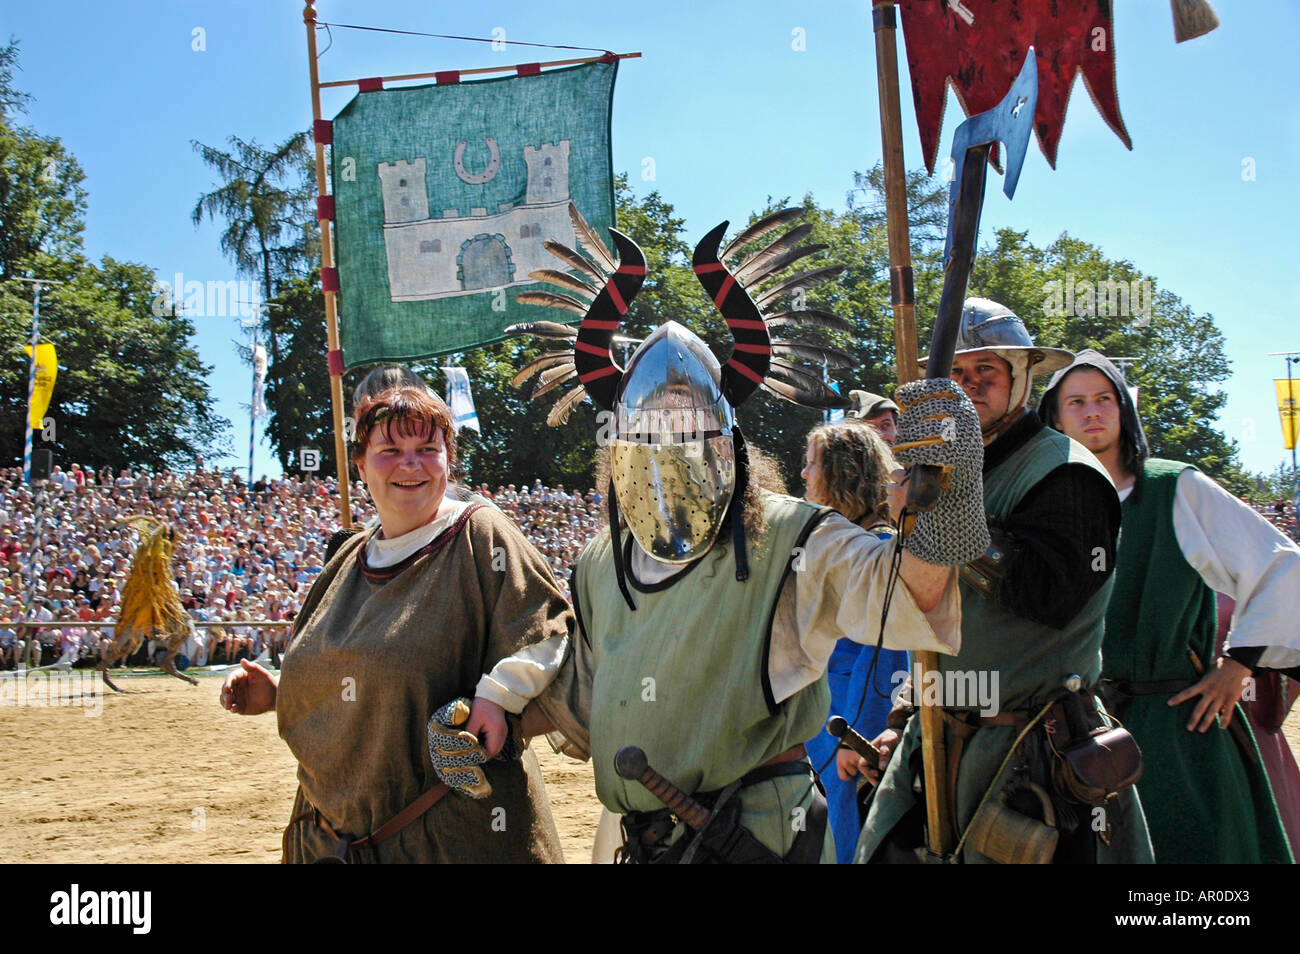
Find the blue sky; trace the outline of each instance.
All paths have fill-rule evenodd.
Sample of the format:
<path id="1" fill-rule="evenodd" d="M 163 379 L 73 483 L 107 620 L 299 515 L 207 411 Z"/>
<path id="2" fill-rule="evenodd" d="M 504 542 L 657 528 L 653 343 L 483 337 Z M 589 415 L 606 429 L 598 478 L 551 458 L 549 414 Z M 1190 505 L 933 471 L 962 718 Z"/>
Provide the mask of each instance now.
<path id="1" fill-rule="evenodd" d="M 1269 471 L 1290 454 L 1284 450 L 1271 385 L 1285 365 L 1267 352 L 1300 349 L 1295 289 L 1294 222 L 1299 211 L 1300 101 L 1293 64 L 1300 39 L 1300 5 L 1288 0 L 1214 0 L 1223 26 L 1206 37 L 1176 46 L 1165 0 L 1116 0 L 1115 43 L 1120 107 L 1135 146 L 1130 153 L 1105 125 L 1077 80 L 1054 172 L 1034 147 L 1012 203 L 991 187 L 981 229 L 1014 226 L 1042 246 L 1065 230 L 1150 273 L 1198 312 L 1214 314 L 1234 370 L 1219 427 L 1239 442 L 1246 467 Z M 623 62 L 613 107 L 614 168 L 628 172 L 638 193 L 657 188 L 687 221 L 688 234 L 702 233 L 724 218 L 742 219 L 769 197 L 812 195 L 821 203 L 841 208 L 854 171 L 871 167 L 881 156 L 869 0 L 609 3 L 588 2 L 447 4 L 396 0 L 320 0 L 320 20 L 484 37 L 501 27 L 507 38 L 644 52 L 644 58 Z M 60 136 L 88 173 L 87 252 L 149 264 L 163 279 L 228 280 L 238 277 L 218 249 L 219 226 L 189 222 L 194 202 L 215 183 L 189 141 L 220 145 L 231 133 L 270 145 L 311 120 L 302 0 L 187 0 L 46 4 L 1 0 L 0 34 L 23 43 L 17 85 L 35 96 L 27 122 L 43 134 Z M 578 54 L 336 30 L 320 39 L 322 80 L 503 64 Z M 247 466 L 249 369 L 236 358 L 237 317 L 198 317 L 198 343 L 221 414 L 232 419 L 235 453 L 222 464 Z M 903 76 L 905 153 L 909 166 L 920 166 L 919 141 Z M 961 111 L 950 96 L 941 148 L 945 153 Z M 326 89 L 323 110 L 332 117 L 352 94 Z M 257 473 L 277 470 L 265 443 L 258 443 Z M 653 159 L 654 181 L 642 180 L 645 158 Z"/>

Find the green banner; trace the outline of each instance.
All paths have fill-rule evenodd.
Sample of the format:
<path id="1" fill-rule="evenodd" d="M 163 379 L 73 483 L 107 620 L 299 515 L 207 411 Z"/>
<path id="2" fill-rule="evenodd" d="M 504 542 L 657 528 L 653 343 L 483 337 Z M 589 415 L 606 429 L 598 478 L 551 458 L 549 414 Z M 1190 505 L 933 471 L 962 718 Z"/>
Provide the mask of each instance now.
<path id="1" fill-rule="evenodd" d="M 534 269 L 563 267 L 541 246 L 546 238 L 577 245 L 568 210 L 572 202 L 603 238 L 614 221 L 610 112 L 617 64 L 591 63 L 529 76 L 358 93 L 333 121 L 332 170 L 340 293 L 340 335 L 346 366 L 432 357 L 500 341 L 507 324 L 536 319 L 538 309 L 514 303 L 517 292 L 539 285 L 527 277 Z"/>

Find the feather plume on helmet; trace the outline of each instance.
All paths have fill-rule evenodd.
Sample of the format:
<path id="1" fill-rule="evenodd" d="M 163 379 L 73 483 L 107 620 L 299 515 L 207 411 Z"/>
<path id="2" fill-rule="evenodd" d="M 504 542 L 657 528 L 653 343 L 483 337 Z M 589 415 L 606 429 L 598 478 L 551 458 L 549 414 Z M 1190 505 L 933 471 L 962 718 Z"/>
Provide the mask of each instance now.
<path id="1" fill-rule="evenodd" d="M 813 230 L 810 224 L 798 224 L 743 257 L 741 253 L 804 216 L 804 209 L 795 206 L 765 216 L 740 232 L 724 249 L 718 250 L 727 222 L 710 231 L 697 246 L 692 264 L 698 280 L 721 313 L 733 337 L 733 353 L 722 367 L 720 385 L 730 406 L 735 409 L 758 388 L 795 403 L 820 409 L 846 407 L 849 403 L 824 384 L 813 370 L 801 368 L 789 359 L 800 358 L 847 368 L 853 358 L 840 350 L 791 338 L 772 338 L 773 328 L 802 325 L 849 332 L 851 325 L 839 317 L 817 309 L 781 310 L 774 306 L 797 292 L 836 277 L 841 266 L 821 267 L 777 279 L 788 267 L 827 248 L 821 244 L 801 244 Z M 567 270 L 537 269 L 529 277 L 556 287 L 556 291 L 527 291 L 517 296 L 516 302 L 561 310 L 584 319 L 576 329 L 560 321 L 539 320 L 508 326 L 506 335 L 534 335 L 563 345 L 542 354 L 519 370 L 511 382 L 516 386 L 541 373 L 531 397 L 538 397 L 578 377 L 580 385 L 560 398 L 547 416 L 549 426 L 564 424 L 573 408 L 587 395 L 603 410 L 612 410 L 623 374 L 609 347 L 632 340 L 614 335 L 645 278 L 645 256 L 630 238 L 610 228 L 617 259 L 571 203 L 569 210 L 581 252 L 549 239 L 543 245 Z"/>
<path id="2" fill-rule="evenodd" d="M 847 366 L 848 354 L 812 343 L 772 338 L 770 327 L 803 323 L 846 331 L 850 325 L 827 312 L 799 310 L 765 314 L 798 290 L 833 278 L 841 270 L 835 265 L 781 278 L 789 267 L 826 247 L 802 244 L 812 226 L 796 224 L 771 241 L 761 241 L 803 216 L 803 209 L 785 209 L 756 221 L 719 252 L 727 221 L 708 232 L 694 251 L 692 269 L 732 334 L 733 349 L 721 363 L 701 338 L 675 321 L 664 322 L 640 344 L 624 369 L 609 348 L 646 274 L 645 256 L 630 238 L 610 228 L 617 260 L 570 205 L 581 253 L 549 241 L 544 246 L 573 271 L 537 270 L 529 276 L 557 287 L 561 292 L 523 292 L 516 301 L 583 314 L 577 331 L 552 321 L 512 325 L 507 334 L 536 334 L 570 346 L 545 352 L 518 372 L 515 385 L 540 374 L 534 397 L 577 378 L 578 386 L 564 395 L 548 414 L 548 425 L 562 423 L 585 395 L 615 419 L 609 436 L 612 473 L 610 531 L 617 533 L 621 518 L 646 554 L 665 563 L 686 564 L 706 553 L 728 522 L 732 531 L 738 579 L 748 578 L 744 521 L 737 518 L 748 483 L 747 454 L 734 411 L 759 388 L 793 402 L 816 408 L 844 407 L 849 403 L 828 387 L 816 371 L 793 363 L 796 358 Z M 620 585 L 629 604 L 634 605 L 617 556 Z"/>

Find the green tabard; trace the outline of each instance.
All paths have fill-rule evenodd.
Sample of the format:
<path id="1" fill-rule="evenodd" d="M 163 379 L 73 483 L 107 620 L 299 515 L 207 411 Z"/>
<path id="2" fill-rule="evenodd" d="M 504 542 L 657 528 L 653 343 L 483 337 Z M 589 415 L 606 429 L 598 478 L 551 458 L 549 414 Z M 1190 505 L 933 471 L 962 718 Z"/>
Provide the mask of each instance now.
<path id="1" fill-rule="evenodd" d="M 644 749 L 650 765 L 687 793 L 717 791 L 775 756 L 817 734 L 830 706 L 825 676 L 778 705 L 773 701 L 767 669 L 772 615 L 788 574 L 797 571 L 798 547 L 829 510 L 790 497 L 767 494 L 763 498 L 768 528 L 759 546 L 751 544 L 749 580 L 738 583 L 729 540 L 724 533 L 707 555 L 655 586 L 631 586 L 637 611 L 630 610 L 616 586 L 611 538 L 607 527 L 580 555 L 574 574 L 574 605 L 596 665 L 590 716 L 591 748 L 598 796 L 604 805 L 617 813 L 660 810 L 664 805 L 640 784 L 623 780 L 613 769 L 615 752 L 632 744 Z M 742 789 L 743 824 L 770 849 L 784 856 L 793 840 L 790 811 L 811 799 L 811 776 L 789 776 Z"/>
<path id="2" fill-rule="evenodd" d="M 1085 687 L 1094 685 L 1100 676 L 1104 613 L 1113 583 L 1108 579 L 1064 629 L 1057 630 L 1014 614 L 982 596 L 962 580 L 962 649 L 956 656 L 939 656 L 939 669 L 997 673 L 998 679 L 998 712 L 1038 707 L 1059 693 L 1066 677 L 1079 674 Z M 1086 449 L 1057 431 L 1044 427 L 998 467 L 984 475 L 984 503 L 987 516 L 998 521 L 1005 519 L 1030 490 L 1056 468 L 1067 465 L 1089 466 L 1111 482 L 1104 469 Z M 1105 565 L 1079 567 L 1080 572 L 1105 572 Z M 976 706 L 944 702 L 952 707 L 970 709 Z"/>
<path id="3" fill-rule="evenodd" d="M 998 711 L 1036 710 L 1060 693 L 1068 676 L 1079 675 L 1087 688 L 1100 679 L 1104 613 L 1113 584 L 1113 574 L 1063 630 L 1013 614 L 962 581 L 962 646 L 957 656 L 939 656 L 939 672 L 986 673 L 986 685 L 996 674 Z M 1104 469 L 1086 449 L 1059 432 L 1043 427 L 996 467 L 984 474 L 985 513 L 992 519 L 1003 520 L 1038 483 L 1060 466 L 1087 466 L 1111 481 Z M 886 837 L 918 801 L 912 790 L 913 770 L 920 770 L 920 718 L 912 717 L 876 793 L 858 845 L 857 862 L 869 861 Z M 956 806 L 958 832 L 964 831 L 1018 733 L 1013 727 L 984 726 L 966 742 L 958 772 Z M 1111 845 L 1098 844 L 1097 861 L 1111 863 L 1150 862 L 1151 850 L 1136 793 L 1130 788 L 1106 806 L 1114 832 Z M 1029 780 L 1050 789 L 1050 754 L 1039 730 L 1024 739 L 1012 764 L 1027 761 Z M 988 862 L 987 858 L 967 846 L 961 856 L 965 863 Z M 950 708 L 970 710 L 980 708 L 968 700 L 945 699 Z M 1104 567 L 1083 566 L 1079 572 L 1104 571 Z"/>
<path id="4" fill-rule="evenodd" d="M 1136 738 L 1144 753 L 1144 772 L 1140 785 L 1157 861 L 1164 863 L 1249 863 L 1293 861 L 1271 790 L 1251 735 L 1254 760 L 1250 762 L 1228 733 L 1217 727 L 1204 734 L 1185 730 L 1198 697 L 1172 708 L 1167 705 L 1170 692 L 1111 701 L 1111 707 Z M 1216 596 L 1185 558 L 1173 530 L 1173 511 L 1178 476 L 1191 465 L 1148 458 L 1130 496 L 1122 503 L 1123 533 L 1117 559 L 1115 590 L 1106 615 L 1105 679 L 1131 682 L 1197 679 L 1188 655 L 1189 646 L 1206 667 L 1213 664 L 1216 626 Z M 1233 718 L 1250 732 L 1244 712 L 1238 707 Z"/>

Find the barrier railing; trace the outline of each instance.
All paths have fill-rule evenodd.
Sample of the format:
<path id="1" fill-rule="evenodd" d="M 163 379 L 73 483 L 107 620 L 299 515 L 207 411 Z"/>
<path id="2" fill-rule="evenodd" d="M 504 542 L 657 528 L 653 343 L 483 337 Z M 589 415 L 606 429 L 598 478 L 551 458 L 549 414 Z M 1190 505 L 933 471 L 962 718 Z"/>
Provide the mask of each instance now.
<path id="1" fill-rule="evenodd" d="M 15 629 L 21 628 L 116 628 L 118 621 L 15 621 L 7 624 Z M 290 620 L 193 620 L 193 625 L 197 627 L 228 626 L 244 626 L 261 627 L 292 626 L 294 621 Z"/>

